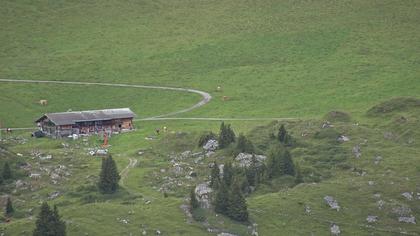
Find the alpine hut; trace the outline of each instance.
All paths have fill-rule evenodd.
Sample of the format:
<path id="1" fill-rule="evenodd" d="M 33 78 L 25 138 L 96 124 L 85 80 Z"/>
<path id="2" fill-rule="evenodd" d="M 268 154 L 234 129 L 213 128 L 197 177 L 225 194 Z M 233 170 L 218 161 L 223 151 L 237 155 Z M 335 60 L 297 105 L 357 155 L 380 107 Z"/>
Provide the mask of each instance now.
<path id="1" fill-rule="evenodd" d="M 133 118 L 137 115 L 128 108 L 119 108 L 117 109 L 91 110 L 85 111 L 77 111 L 54 113 L 47 113 L 35 121 L 40 129 L 45 135 L 56 138 L 72 135 L 87 135 L 102 132 L 110 133 L 120 132 L 133 129 Z"/>

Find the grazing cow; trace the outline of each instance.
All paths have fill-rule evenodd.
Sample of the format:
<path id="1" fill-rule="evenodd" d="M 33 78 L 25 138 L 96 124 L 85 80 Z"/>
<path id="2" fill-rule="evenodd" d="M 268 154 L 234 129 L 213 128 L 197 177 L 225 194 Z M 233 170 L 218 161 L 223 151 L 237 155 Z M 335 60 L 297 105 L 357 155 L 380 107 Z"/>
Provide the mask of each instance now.
<path id="1" fill-rule="evenodd" d="M 39 100 L 39 104 L 43 106 L 44 106 L 48 105 L 48 101 L 43 99 L 44 100 Z"/>

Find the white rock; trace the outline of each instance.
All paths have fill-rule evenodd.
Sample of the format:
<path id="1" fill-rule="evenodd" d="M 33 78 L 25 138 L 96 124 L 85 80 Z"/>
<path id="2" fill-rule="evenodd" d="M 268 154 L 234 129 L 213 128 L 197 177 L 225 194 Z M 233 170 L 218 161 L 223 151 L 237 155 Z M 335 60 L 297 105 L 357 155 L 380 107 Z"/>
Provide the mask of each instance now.
<path id="1" fill-rule="evenodd" d="M 341 142 L 345 142 L 350 141 L 350 138 L 344 135 L 340 135 L 342 136 L 339 136 L 337 140 Z"/>
<path id="2" fill-rule="evenodd" d="M 407 192 L 403 192 L 405 193 L 402 193 L 402 197 L 403 196 L 408 200 L 412 200 L 413 198 L 413 197 L 412 193 Z"/>
<path id="3" fill-rule="evenodd" d="M 338 211 L 340 210 L 340 205 L 339 207 L 338 203 L 333 197 L 329 196 L 325 196 L 324 199 L 327 204 L 328 205 L 329 205 L 331 209 L 334 209 Z"/>
<path id="4" fill-rule="evenodd" d="M 213 139 L 209 139 L 211 140 L 208 140 L 206 144 L 203 147 L 204 150 L 209 151 L 213 151 L 217 150 L 217 149 L 219 146 L 218 141 Z"/>
<path id="5" fill-rule="evenodd" d="M 335 224 L 331 224 L 333 225 L 330 227 L 331 234 L 334 235 L 340 235 L 341 232 L 339 226 Z"/>
<path id="6" fill-rule="evenodd" d="M 414 216 L 405 217 L 401 216 L 403 217 L 399 217 L 398 220 L 400 222 L 409 223 L 416 224 L 416 220 Z"/>
<path id="7" fill-rule="evenodd" d="M 368 215 L 366 219 L 368 223 L 373 223 L 378 221 L 378 216 L 376 216 Z"/>
<path id="8" fill-rule="evenodd" d="M 205 208 L 207 209 L 211 207 L 210 200 L 210 196 L 213 191 L 212 188 L 209 187 L 207 183 L 200 183 L 202 184 L 198 184 L 195 189 L 195 193 L 197 201 L 200 203 L 200 207 Z"/>
<path id="9" fill-rule="evenodd" d="M 245 153 L 240 153 L 235 157 L 235 161 L 239 162 L 238 165 L 238 166 L 243 167 L 249 167 L 251 164 L 254 156 L 257 163 L 255 164 L 260 165 L 265 161 L 267 157 L 262 155 L 256 155 Z"/>

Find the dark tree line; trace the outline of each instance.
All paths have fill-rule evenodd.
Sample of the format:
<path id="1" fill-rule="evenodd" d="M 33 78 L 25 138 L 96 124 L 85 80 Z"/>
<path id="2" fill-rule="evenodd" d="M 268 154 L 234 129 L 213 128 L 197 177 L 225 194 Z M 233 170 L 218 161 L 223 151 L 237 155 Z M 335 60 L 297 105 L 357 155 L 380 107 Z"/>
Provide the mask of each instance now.
<path id="1" fill-rule="evenodd" d="M 235 175 L 234 170 L 230 162 L 224 163 L 223 171 L 223 175 L 221 178 L 218 164 L 214 163 L 211 173 L 211 182 L 212 186 L 215 191 L 215 195 L 213 201 L 216 213 L 223 214 L 235 220 L 240 221 L 248 221 L 248 214 L 246 202 L 245 198 L 242 192 L 242 184 L 239 178 Z"/>

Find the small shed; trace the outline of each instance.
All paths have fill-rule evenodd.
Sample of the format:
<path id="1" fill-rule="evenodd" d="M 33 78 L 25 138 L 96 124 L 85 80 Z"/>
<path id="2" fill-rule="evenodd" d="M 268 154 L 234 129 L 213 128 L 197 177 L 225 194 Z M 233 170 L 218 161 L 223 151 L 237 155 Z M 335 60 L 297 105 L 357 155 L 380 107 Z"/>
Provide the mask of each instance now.
<path id="1" fill-rule="evenodd" d="M 83 134 L 87 135 L 102 132 L 113 133 L 127 130 L 131 130 L 134 128 L 133 123 L 133 119 L 137 115 L 128 108 L 119 108 L 117 109 L 91 110 L 85 111 L 78 111 L 54 113 L 47 113 L 35 121 L 42 132 L 49 136 L 57 138 L 75 134 L 79 135 Z"/>

